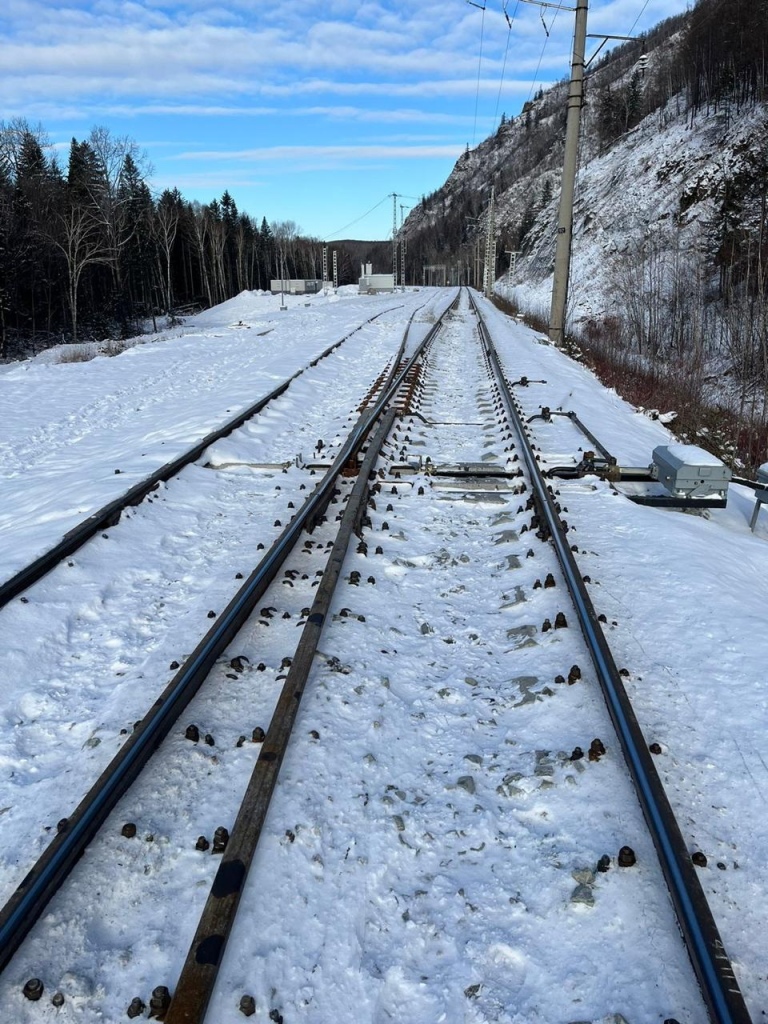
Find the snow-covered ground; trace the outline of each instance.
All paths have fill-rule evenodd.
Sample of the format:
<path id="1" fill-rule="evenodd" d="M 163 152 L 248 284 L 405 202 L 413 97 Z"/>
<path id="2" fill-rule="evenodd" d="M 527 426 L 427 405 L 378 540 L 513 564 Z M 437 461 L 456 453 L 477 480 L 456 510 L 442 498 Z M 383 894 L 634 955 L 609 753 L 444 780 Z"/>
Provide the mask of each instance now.
<path id="1" fill-rule="evenodd" d="M 359 587 L 343 584 L 320 650 L 208 1020 L 240 1021 L 239 996 L 253 994 L 260 1022 L 276 1010 L 287 1022 L 589 1022 L 703 1021 L 705 1017 L 648 838 L 576 629 L 539 634 L 553 591 L 533 590 L 533 580 L 555 570 L 553 554 L 522 533 L 519 497 L 448 491 L 422 475 L 378 494 L 365 554 L 352 551 L 343 573 L 361 571 Z M 260 418 L 238 431 L 0 613 L 4 658 L 0 678 L 0 886 L 6 899 L 63 815 L 121 744 L 121 736 L 169 679 L 169 664 L 189 651 L 236 587 L 235 576 L 257 562 L 256 544 L 275 537 L 308 473 L 293 461 L 343 437 L 363 395 L 398 347 L 406 318 L 417 308 L 414 334 L 423 334 L 453 295 L 429 290 L 392 297 L 319 299 L 278 312 L 273 298 L 245 294 L 115 358 L 61 365 L 39 360 L 0 373 L 5 430 L 0 576 L 5 579 L 79 520 L 271 389 L 376 311 L 391 309 L 298 379 Z M 768 511 L 750 534 L 751 492 L 732 485 L 727 509 L 696 515 L 639 507 L 605 484 L 585 480 L 558 484 L 597 609 L 608 617 L 608 636 L 649 741 L 662 744 L 657 763 L 691 847 L 709 858 L 701 879 L 755 1020 L 767 1009 L 767 767 L 761 751 L 768 717 L 765 687 Z M 248 628 L 230 652 L 250 658 L 245 673 L 221 667 L 187 713 L 215 745 L 169 737 L 149 778 L 128 795 L 0 981 L 2 1020 L 121 1021 L 130 1000 L 178 977 L 217 859 L 194 849 L 197 836 L 231 823 L 257 747 L 235 742 L 267 719 L 301 608 L 313 596 L 309 584 L 279 593 L 279 616 Z M 510 376 L 548 381 L 517 392 L 530 416 L 542 405 L 573 409 L 623 465 L 648 465 L 653 447 L 672 437 L 530 331 L 488 307 L 490 325 Z M 426 419 L 406 423 L 391 454 L 506 464 L 505 440 L 485 396 L 487 381 L 470 337 L 455 317 L 430 359 L 431 382 L 419 410 Z M 577 459 L 579 441 L 559 419 L 533 423 L 544 455 Z M 568 756 L 601 737 L 608 753 L 595 764 Z M 32 975 L 45 980 L 43 1001 L 25 1001 L 20 986 Z M 618 869 L 615 854 L 626 843 L 639 854 L 635 869 Z M 553 682 L 579 660 L 585 677 L 573 687 Z M 594 871 L 604 853 L 614 862 L 605 875 Z M 127 820 L 138 824 L 133 840 L 119 834 Z"/>

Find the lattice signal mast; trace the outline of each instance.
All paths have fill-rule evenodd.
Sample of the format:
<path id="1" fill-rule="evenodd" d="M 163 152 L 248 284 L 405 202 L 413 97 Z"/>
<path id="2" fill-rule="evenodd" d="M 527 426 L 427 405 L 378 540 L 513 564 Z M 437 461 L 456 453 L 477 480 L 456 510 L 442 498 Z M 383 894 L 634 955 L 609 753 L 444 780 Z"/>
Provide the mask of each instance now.
<path id="1" fill-rule="evenodd" d="M 484 293 L 487 298 L 491 297 L 495 274 L 496 252 L 495 223 L 495 212 L 494 208 L 495 198 L 495 187 L 492 185 L 488 210 L 486 245 L 484 276 Z"/>
<path id="2" fill-rule="evenodd" d="M 392 234 L 393 256 L 393 287 L 396 287 L 398 278 L 397 274 L 398 264 L 397 254 L 398 244 L 397 217 L 397 202 L 398 194 L 393 193 L 393 225 Z"/>

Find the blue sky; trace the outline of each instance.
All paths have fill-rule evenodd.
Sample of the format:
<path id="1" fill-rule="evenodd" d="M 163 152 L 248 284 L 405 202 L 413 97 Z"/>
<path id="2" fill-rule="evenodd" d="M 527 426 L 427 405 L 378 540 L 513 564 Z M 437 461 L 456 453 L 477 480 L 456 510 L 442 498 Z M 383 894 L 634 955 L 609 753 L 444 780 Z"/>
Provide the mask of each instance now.
<path id="1" fill-rule="evenodd" d="M 71 137 L 86 138 L 93 126 L 105 126 L 114 137 L 131 136 L 148 155 L 153 190 L 177 186 L 186 198 L 208 202 L 228 189 L 241 209 L 270 221 L 291 220 L 315 237 L 387 238 L 392 229 L 392 193 L 399 193 L 398 212 L 443 184 L 459 154 L 494 131 L 503 112 L 511 117 L 541 84 L 545 87 L 569 72 L 573 14 L 510 0 L 485 0 L 486 10 L 464 0 L 287 0 L 272 2 L 235 0 L 219 6 L 209 1 L 61 0 L 4 0 L 0 16 L 0 119 L 26 118 L 33 126 L 40 122 L 65 159 Z M 686 0 L 613 0 L 591 4 L 589 31 L 623 35 L 637 33 L 687 6 Z"/>

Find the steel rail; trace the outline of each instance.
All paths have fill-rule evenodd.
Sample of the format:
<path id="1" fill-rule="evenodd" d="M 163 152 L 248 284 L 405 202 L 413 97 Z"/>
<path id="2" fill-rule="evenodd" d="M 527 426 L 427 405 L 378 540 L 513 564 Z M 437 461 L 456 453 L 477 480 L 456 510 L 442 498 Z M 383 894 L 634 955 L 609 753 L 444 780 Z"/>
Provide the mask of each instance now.
<path id="1" fill-rule="evenodd" d="M 62 537 L 59 542 L 13 576 L 0 585 L 0 608 L 27 589 L 76 551 L 100 531 L 115 525 L 126 508 L 137 505 L 159 484 L 168 480 L 201 456 L 208 447 L 231 433 L 260 412 L 271 402 L 283 394 L 298 377 L 327 357 L 356 333 L 386 313 L 401 309 L 400 305 L 381 311 L 368 319 L 326 349 L 306 366 L 289 377 L 270 392 L 210 433 L 180 456 L 158 468 L 155 472 L 89 516 Z"/>
<path id="2" fill-rule="evenodd" d="M 216 621 L 174 676 L 71 815 L 60 822 L 57 834 L 35 863 L 0 912 L 0 972 L 4 969 L 119 800 L 124 795 L 198 690 L 222 653 L 242 627 L 292 549 L 305 526 L 314 524 L 333 496 L 336 480 L 350 460 L 356 457 L 386 405 L 398 390 L 423 350 L 439 331 L 447 308 L 402 367 L 396 359 L 379 397 L 371 407 L 363 412 L 342 446 L 330 469 L 281 533 Z M 410 317 L 399 352 L 401 357 L 416 310 Z"/>
<path id="3" fill-rule="evenodd" d="M 168 1024 L 203 1024 L 253 858 L 255 854 L 315 655 L 353 533 L 357 530 L 366 506 L 374 465 L 397 414 L 391 408 L 384 416 L 369 445 L 355 484 L 347 502 L 338 533 L 285 680 L 273 715 L 195 933 L 164 1020 Z"/>
<path id="4" fill-rule="evenodd" d="M 545 520 L 612 720 L 664 874 L 688 954 L 713 1024 L 752 1024 L 751 1018 L 703 890 L 691 861 L 687 846 L 656 768 L 566 536 L 564 526 L 555 508 L 555 503 L 539 467 L 515 399 L 510 390 L 490 333 L 475 298 L 470 296 L 477 315 L 479 331 L 501 390 L 508 413 L 517 431 L 539 509 Z"/>

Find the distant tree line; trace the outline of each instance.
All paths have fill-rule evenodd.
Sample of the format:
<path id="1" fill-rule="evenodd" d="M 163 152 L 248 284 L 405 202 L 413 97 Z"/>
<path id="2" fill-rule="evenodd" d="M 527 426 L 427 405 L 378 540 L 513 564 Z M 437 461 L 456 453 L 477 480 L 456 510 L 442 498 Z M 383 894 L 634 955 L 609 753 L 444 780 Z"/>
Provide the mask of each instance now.
<path id="1" fill-rule="evenodd" d="M 268 289 L 273 278 L 322 278 L 322 241 L 303 236 L 293 222 L 259 221 L 241 211 L 228 191 L 208 205 L 186 200 L 176 188 L 155 196 L 149 188 L 147 164 L 136 143 L 126 137 L 116 138 L 106 128 L 94 128 L 86 140 L 71 142 L 66 169 L 50 154 L 44 130 L 17 120 L 0 126 L 0 358 L 58 342 L 135 334 L 148 320 L 189 308 L 211 306 L 247 289 Z M 340 284 L 356 280 L 359 269 L 349 253 L 336 243 Z"/>

